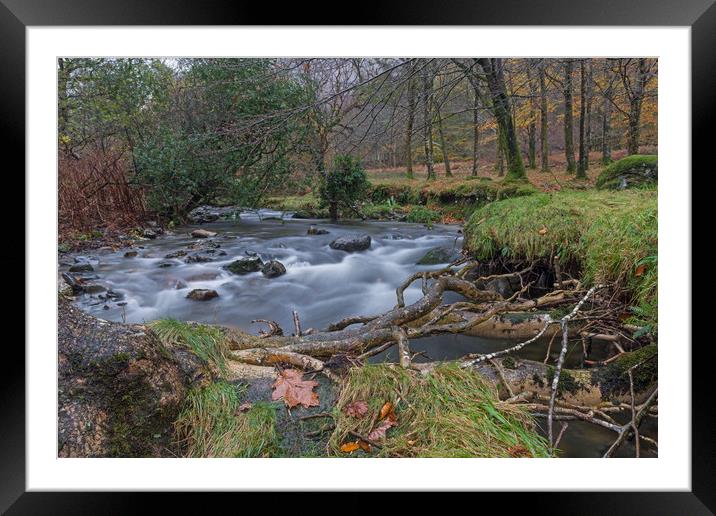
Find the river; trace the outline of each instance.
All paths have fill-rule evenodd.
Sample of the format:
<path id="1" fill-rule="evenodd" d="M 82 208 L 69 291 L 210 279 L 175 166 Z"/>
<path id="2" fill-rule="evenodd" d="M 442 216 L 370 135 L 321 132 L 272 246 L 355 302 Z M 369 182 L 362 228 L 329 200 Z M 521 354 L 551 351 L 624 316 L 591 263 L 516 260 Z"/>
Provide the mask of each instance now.
<path id="1" fill-rule="evenodd" d="M 155 240 L 144 241 L 134 249 L 136 256 L 125 257 L 126 249 L 85 255 L 94 268 L 95 281 L 117 295 L 106 299 L 106 293 L 79 296 L 76 302 L 82 309 L 106 320 L 140 323 L 167 317 L 236 327 L 254 333 L 266 326 L 251 322 L 257 319 L 269 319 L 277 322 L 289 334 L 293 328 L 292 310 L 298 311 L 303 329 L 323 329 L 329 324 L 349 316 L 378 314 L 395 307 L 395 289 L 415 271 L 438 269 L 446 264 L 415 265 L 427 252 L 438 247 L 457 253 L 463 244 L 459 226 L 436 225 L 431 228 L 419 224 L 351 221 L 330 224 L 325 221 L 294 219 L 276 220 L 280 213 L 263 210 L 259 213 L 243 213 L 239 220 L 181 227 Z M 423 353 L 416 360 L 454 360 L 468 353 L 487 353 L 514 345 L 512 341 L 446 334 L 410 342 L 411 351 Z M 571 421 L 560 445 L 566 457 L 598 457 L 609 446 L 616 434 L 585 422 Z M 264 260 L 278 260 L 286 267 L 286 274 L 268 279 L 260 272 L 237 276 L 223 268 L 237 258 L 256 253 Z M 330 248 L 328 244 L 341 235 L 369 234 L 372 243 L 368 250 L 350 253 Z M 199 253 L 213 260 L 201 263 L 186 263 L 186 256 L 166 257 L 191 246 L 199 246 L 205 250 Z M 537 342 L 521 351 L 519 357 L 542 361 L 545 355 L 547 342 Z M 185 297 L 193 289 L 214 289 L 219 296 L 208 301 L 195 301 Z M 422 297 L 419 281 L 405 291 L 406 304 Z M 217 232 L 210 240 L 191 238 L 191 231 L 199 228 Z M 566 366 L 577 365 L 581 349 L 576 344 L 571 347 Z M 645 435 L 656 438 L 656 423 L 648 417 L 642 429 Z M 373 357 L 373 361 L 396 360 L 395 349 Z M 629 442 L 619 450 L 618 456 L 633 456 L 633 445 Z M 309 236 L 307 230 L 313 224 L 329 233 Z M 66 271 L 74 260 L 64 256 L 59 271 Z M 445 302 L 459 300 L 458 294 L 446 293 Z M 642 456 L 656 456 L 649 450 L 644 450 Z M 191 256 L 198 250 L 187 250 Z M 544 419 L 537 422 L 544 427 Z"/>

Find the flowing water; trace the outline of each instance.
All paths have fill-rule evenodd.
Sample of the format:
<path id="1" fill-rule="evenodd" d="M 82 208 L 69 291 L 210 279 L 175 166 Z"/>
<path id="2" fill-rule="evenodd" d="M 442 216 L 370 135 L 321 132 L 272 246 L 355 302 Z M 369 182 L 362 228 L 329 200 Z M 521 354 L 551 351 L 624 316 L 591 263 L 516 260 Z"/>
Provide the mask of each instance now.
<path id="1" fill-rule="evenodd" d="M 458 252 L 462 245 L 462 234 L 457 226 L 439 225 L 429 228 L 418 224 L 354 221 L 331 224 L 324 221 L 292 219 L 274 220 L 279 213 L 263 210 L 259 213 L 245 213 L 237 220 L 177 228 L 172 234 L 142 243 L 134 257 L 124 257 L 125 249 L 115 252 L 101 252 L 88 256 L 97 277 L 94 281 L 108 288 L 116 297 L 107 298 L 105 293 L 77 297 L 77 306 L 103 319 L 139 323 L 166 317 L 232 326 L 254 333 L 265 326 L 251 322 L 256 319 L 273 319 L 289 334 L 293 328 L 292 310 L 299 312 L 302 329 L 320 329 L 347 316 L 379 314 L 396 305 L 395 289 L 415 271 L 437 269 L 446 264 L 415 265 L 427 252 L 438 247 Z M 410 341 L 411 351 L 422 353 L 415 360 L 439 360 L 456 359 L 468 353 L 485 353 L 507 348 L 515 343 L 505 339 L 489 339 L 459 335 L 443 335 Z M 565 455 L 575 457 L 600 456 L 616 435 L 587 423 L 571 421 L 561 443 Z M 260 272 L 237 276 L 223 268 L 234 260 L 255 253 L 265 260 L 279 260 L 286 268 L 286 274 L 268 279 Z M 369 250 L 352 253 L 331 249 L 328 244 L 340 235 L 369 234 L 372 240 Z M 185 257 L 165 258 L 170 254 L 193 245 L 202 246 L 213 261 L 202 263 L 185 263 Z M 548 343 L 538 342 L 522 350 L 519 357 L 543 361 Z M 185 298 L 192 289 L 213 289 L 220 295 L 208 301 L 196 301 Z M 419 281 L 405 291 L 406 304 L 418 300 L 422 295 Z M 217 232 L 211 240 L 191 238 L 190 232 L 199 228 Z M 578 361 L 581 350 L 576 343 L 570 350 L 566 366 L 574 366 Z M 392 349 L 374 357 L 373 361 L 396 361 L 396 352 Z M 311 223 L 330 233 L 322 235 L 307 235 Z M 633 446 L 629 443 L 621 448 L 619 456 L 633 456 Z M 457 301 L 461 296 L 446 292 L 445 302 Z M 70 262 L 60 263 L 60 271 L 67 271 Z M 646 425 L 646 435 L 654 436 L 655 430 Z"/>

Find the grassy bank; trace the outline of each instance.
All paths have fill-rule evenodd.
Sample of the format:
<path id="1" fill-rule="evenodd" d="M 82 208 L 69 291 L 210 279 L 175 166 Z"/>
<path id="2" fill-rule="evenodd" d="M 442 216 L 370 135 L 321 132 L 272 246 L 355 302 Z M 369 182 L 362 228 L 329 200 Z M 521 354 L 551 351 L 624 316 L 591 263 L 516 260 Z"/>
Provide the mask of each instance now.
<path id="1" fill-rule="evenodd" d="M 451 223 L 465 220 L 474 209 L 496 200 L 524 196 L 539 192 L 531 183 L 515 183 L 484 177 L 462 177 L 444 178 L 429 182 L 419 179 L 408 179 L 404 177 L 395 177 L 383 179 L 373 179 L 366 199 L 360 204 L 360 211 L 370 219 L 399 219 L 416 223 Z M 292 211 L 306 218 L 328 218 L 328 210 L 313 193 L 299 196 L 271 197 L 264 203 L 265 207 L 285 211 Z M 356 213 L 351 210 L 343 210 L 341 216 L 345 218 L 356 218 Z"/>
<path id="2" fill-rule="evenodd" d="M 465 228 L 465 245 L 478 260 L 488 260 L 501 256 L 523 260 L 548 259 L 554 255 L 563 263 L 574 263 L 581 272 L 582 279 L 589 284 L 600 282 L 613 283 L 623 290 L 628 302 L 632 303 L 635 318 L 650 324 L 657 324 L 657 191 L 649 190 L 606 191 L 586 190 L 535 194 L 526 198 L 505 200 L 485 205 L 472 214 Z"/>

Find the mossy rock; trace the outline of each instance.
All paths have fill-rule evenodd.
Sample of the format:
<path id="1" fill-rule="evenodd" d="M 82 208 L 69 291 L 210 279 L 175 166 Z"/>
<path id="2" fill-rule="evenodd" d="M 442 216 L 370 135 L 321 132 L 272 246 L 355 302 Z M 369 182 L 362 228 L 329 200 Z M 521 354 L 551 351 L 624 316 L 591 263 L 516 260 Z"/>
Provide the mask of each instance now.
<path id="1" fill-rule="evenodd" d="M 100 320 L 75 308 L 67 299 L 60 297 L 58 303 L 58 457 L 159 457 L 176 456 L 182 453 L 181 446 L 174 438 L 173 423 L 180 411 L 184 399 L 191 386 L 212 375 L 206 363 L 191 352 L 180 347 L 164 345 L 147 326 L 115 323 Z"/>
<path id="2" fill-rule="evenodd" d="M 658 180 L 658 156 L 654 155 L 631 155 L 615 162 L 606 167 L 598 177 L 596 183 L 597 188 L 601 189 L 622 190 L 630 188 L 635 188 L 653 186 L 657 184 Z"/>
<path id="3" fill-rule="evenodd" d="M 421 259 L 417 261 L 416 265 L 433 265 L 446 263 L 450 263 L 459 257 L 459 250 L 452 247 L 437 247 L 428 251 Z"/>

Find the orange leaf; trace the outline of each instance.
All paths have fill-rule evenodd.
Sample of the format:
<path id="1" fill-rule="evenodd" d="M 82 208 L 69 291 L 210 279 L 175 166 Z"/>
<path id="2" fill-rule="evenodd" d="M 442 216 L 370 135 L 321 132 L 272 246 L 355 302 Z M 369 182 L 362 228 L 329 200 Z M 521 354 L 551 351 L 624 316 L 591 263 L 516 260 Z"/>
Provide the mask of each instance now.
<path id="1" fill-rule="evenodd" d="M 319 400 L 317 392 L 313 392 L 313 388 L 319 385 L 317 381 L 313 380 L 303 380 L 301 371 L 293 369 L 288 369 L 281 372 L 279 376 L 273 385 L 274 390 L 272 396 L 272 400 L 283 399 L 285 404 L 290 408 L 300 404 L 306 408 L 313 406 L 319 406 Z"/>
<path id="2" fill-rule="evenodd" d="M 244 402 L 246 403 L 242 403 L 238 408 L 238 411 L 241 412 L 246 412 L 251 409 L 253 405 L 249 402 Z"/>
<path id="3" fill-rule="evenodd" d="M 516 445 L 509 448 L 508 452 L 511 456 L 516 458 L 525 457 L 530 457 L 532 456 L 529 451 L 524 447 L 520 445 Z"/>
<path id="4" fill-rule="evenodd" d="M 340 446 L 340 450 L 345 453 L 351 453 L 357 450 L 361 447 L 360 446 L 358 442 L 348 442 Z"/>
<path id="5" fill-rule="evenodd" d="M 541 235 L 545 235 L 548 231 L 546 227 L 546 226 L 542 225 L 544 226 L 537 232 Z"/>
<path id="6" fill-rule="evenodd" d="M 390 402 L 386 402 L 382 407 L 380 411 L 379 418 L 377 419 L 381 420 L 383 419 L 390 414 L 393 414 L 393 418 L 394 416 L 394 408 L 392 403 Z"/>
<path id="7" fill-rule="evenodd" d="M 644 274 L 646 266 L 644 265 L 646 264 L 642 264 L 638 266 L 635 271 L 635 276 L 638 277 L 642 276 Z"/>
<path id="8" fill-rule="evenodd" d="M 371 451 L 371 447 L 370 444 L 362 440 L 360 440 L 358 441 L 358 445 L 364 452 L 368 453 Z"/>

